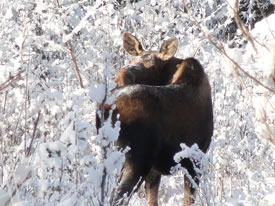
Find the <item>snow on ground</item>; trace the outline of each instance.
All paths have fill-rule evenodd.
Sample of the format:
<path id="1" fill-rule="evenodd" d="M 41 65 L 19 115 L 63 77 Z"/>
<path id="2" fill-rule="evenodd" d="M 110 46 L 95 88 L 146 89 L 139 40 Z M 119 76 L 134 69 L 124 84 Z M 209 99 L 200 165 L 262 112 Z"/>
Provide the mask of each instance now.
<path id="1" fill-rule="evenodd" d="M 37 0 L 36 5 L 31 1 L 9 1 L 5 0 L 1 2 L 0 43 L 0 159 L 0 206 L 8 202 L 12 205 L 45 205 L 49 206 L 64 205 L 92 205 L 99 206 L 102 197 L 106 203 L 119 178 L 118 169 L 122 166 L 123 158 L 122 151 L 117 151 L 114 146 L 119 130 L 119 123 L 112 129 L 110 118 L 97 136 L 95 126 L 95 106 L 105 98 L 106 87 L 109 93 L 115 86 L 111 80 L 114 73 L 128 62 L 129 57 L 123 49 L 121 37 L 123 32 L 130 32 L 138 36 L 145 48 L 158 49 L 163 39 L 174 36 L 179 39 L 179 48 L 176 56 L 180 58 L 195 56 L 203 65 L 211 83 L 214 110 L 215 126 L 213 140 L 205 159 L 209 163 L 204 167 L 200 188 L 196 197 L 196 206 L 275 206 L 275 151 L 270 144 L 275 132 L 275 95 L 241 72 L 234 72 L 233 65 L 207 40 L 184 10 L 181 0 L 169 2 L 165 0 L 153 1 L 148 6 L 144 0 L 134 4 L 129 4 L 120 10 L 115 9 L 112 1 L 81 1 L 59 0 L 61 9 L 52 1 Z M 251 34 L 258 41 L 254 41 L 256 51 L 249 42 L 243 47 L 230 48 L 223 43 L 228 53 L 243 69 L 262 83 L 274 89 L 275 65 L 275 13 L 257 24 Z M 204 16 L 208 12 L 207 22 L 210 29 L 207 34 L 215 36 L 220 22 L 229 21 L 227 6 L 213 1 L 194 1 L 195 12 L 202 12 L 195 15 L 203 26 Z M 161 206 L 183 205 L 183 171 L 178 171 L 175 175 L 162 177 L 159 194 L 159 202 Z M 129 205 L 145 206 L 144 189 L 133 195 Z M 80 88 L 75 72 L 75 63 L 78 64 L 85 88 Z M 103 179 L 106 180 L 105 194 L 101 195 Z M 114 101 L 108 96 L 106 102 L 110 104 Z M 236 45 L 244 45 L 236 37 Z M 76 63 L 71 55 L 70 48 L 75 55 Z M 121 90 L 121 95 L 132 91 Z M 71 42 L 73 49 L 68 45 L 67 39 Z M 35 131 L 35 121 L 38 121 L 38 127 Z M 29 148 L 31 156 L 25 155 Z M 217 19 L 211 19 L 217 14 Z M 239 73 L 242 81 L 238 79 Z"/>

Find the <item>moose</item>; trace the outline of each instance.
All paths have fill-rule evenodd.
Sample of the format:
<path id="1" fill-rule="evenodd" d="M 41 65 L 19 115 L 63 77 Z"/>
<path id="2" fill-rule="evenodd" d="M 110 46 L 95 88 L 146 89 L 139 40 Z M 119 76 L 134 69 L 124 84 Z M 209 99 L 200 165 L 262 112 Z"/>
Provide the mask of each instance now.
<path id="1" fill-rule="evenodd" d="M 177 38 L 171 38 L 163 42 L 159 51 L 144 51 L 141 44 L 137 38 L 129 33 L 123 34 L 123 43 L 124 49 L 134 57 L 130 60 L 130 64 L 119 71 L 114 79 L 117 84 L 117 88 L 112 92 L 116 97 L 115 108 L 111 114 L 109 105 L 105 106 L 105 111 L 104 115 L 107 119 L 110 113 L 113 123 L 119 119 L 121 128 L 117 143 L 120 148 L 130 147 L 130 149 L 126 154 L 122 174 L 117 191 L 111 199 L 112 205 L 122 205 L 122 199 L 125 193 L 129 196 L 135 190 L 145 181 L 146 201 L 148 206 L 158 206 L 158 190 L 161 178 L 161 175 L 169 175 L 171 167 L 175 166 L 174 155 L 181 150 L 180 144 L 184 143 L 189 147 L 196 143 L 202 152 L 206 152 L 210 144 L 213 133 L 213 118 L 211 94 L 211 89 L 207 75 L 204 71 L 200 63 L 194 58 L 181 59 L 174 57 L 178 46 Z M 194 201 L 194 194 L 195 190 L 188 178 L 184 176 L 184 206 L 191 205 Z M 186 169 L 198 185 L 200 176 L 196 174 L 193 163 L 190 159 L 185 158 L 179 163 Z M 102 121 L 97 113 L 96 120 L 96 125 L 98 131 Z"/>

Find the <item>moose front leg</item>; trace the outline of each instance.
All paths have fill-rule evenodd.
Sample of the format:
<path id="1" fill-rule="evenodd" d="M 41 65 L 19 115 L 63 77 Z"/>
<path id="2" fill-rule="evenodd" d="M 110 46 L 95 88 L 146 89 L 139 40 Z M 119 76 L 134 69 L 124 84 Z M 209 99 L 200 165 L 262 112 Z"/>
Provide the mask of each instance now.
<path id="1" fill-rule="evenodd" d="M 133 192 L 139 187 L 142 182 L 142 175 L 141 173 L 136 171 L 130 164 L 126 162 L 123 169 L 121 178 L 118 189 L 112 194 L 111 201 L 110 201 L 112 206 L 118 206 L 126 204 L 127 200 L 132 193 Z M 125 194 L 125 198 L 124 200 L 124 196 Z"/>
<path id="2" fill-rule="evenodd" d="M 147 206 L 158 206 L 158 189 L 160 184 L 161 176 L 159 173 L 153 170 L 151 170 L 149 174 L 146 176 L 145 180 L 146 198 Z"/>

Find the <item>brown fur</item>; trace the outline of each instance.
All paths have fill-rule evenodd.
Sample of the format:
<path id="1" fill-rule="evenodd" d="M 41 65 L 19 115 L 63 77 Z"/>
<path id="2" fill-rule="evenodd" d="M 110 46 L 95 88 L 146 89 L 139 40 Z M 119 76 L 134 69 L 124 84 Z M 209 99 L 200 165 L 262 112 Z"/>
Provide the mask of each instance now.
<path id="1" fill-rule="evenodd" d="M 150 58 L 140 57 L 140 62 L 122 69 L 117 75 L 115 79 L 119 87 L 113 92 L 116 97 L 116 108 L 113 112 L 113 121 L 115 121 L 118 113 L 121 124 L 120 135 L 117 144 L 123 148 L 128 146 L 132 149 L 126 154 L 126 161 L 124 166 L 122 178 L 117 192 L 112 199 L 112 204 L 117 204 L 119 199 L 126 193 L 130 194 L 134 187 L 142 177 L 140 184 L 145 180 L 147 205 L 153 206 L 157 206 L 158 190 L 161 174 L 169 174 L 171 167 L 175 165 L 173 158 L 176 152 L 180 151 L 179 143 L 184 143 L 191 147 L 195 142 L 204 153 L 209 146 L 213 132 L 213 120 L 211 96 L 211 89 L 207 76 L 204 72 L 202 67 L 196 59 L 190 58 L 184 60 L 173 57 L 176 43 L 175 39 L 170 39 L 161 45 L 160 54 L 154 51 Z M 147 54 L 143 50 L 138 40 L 129 33 L 123 38 L 127 40 L 125 49 L 135 55 L 140 53 Z M 192 201 L 194 190 L 191 186 L 187 178 L 185 178 L 185 190 L 188 194 L 185 197 L 185 206 L 190 205 Z M 192 164 L 188 159 L 184 159 L 181 163 L 188 171 L 193 178 L 198 182 L 198 178 Z M 152 67 L 144 66 L 144 58 L 152 64 Z M 97 115 L 97 129 L 100 121 Z M 106 118 L 108 115 L 108 107 L 107 109 Z"/>

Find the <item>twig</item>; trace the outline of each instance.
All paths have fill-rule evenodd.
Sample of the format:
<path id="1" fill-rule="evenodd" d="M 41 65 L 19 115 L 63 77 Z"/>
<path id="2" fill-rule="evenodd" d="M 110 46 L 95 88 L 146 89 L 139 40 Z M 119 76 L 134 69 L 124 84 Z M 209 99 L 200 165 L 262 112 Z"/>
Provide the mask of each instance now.
<path id="1" fill-rule="evenodd" d="M 252 76 L 243 69 L 242 69 L 240 65 L 231 58 L 226 52 L 223 46 L 220 42 L 215 42 L 210 35 L 206 33 L 199 23 L 196 18 L 191 11 L 190 13 L 189 10 L 189 9 L 186 4 L 184 0 L 182 0 L 183 3 L 185 8 L 186 8 L 189 14 L 189 16 L 190 14 L 197 27 L 200 28 L 204 35 L 209 41 L 211 43 L 227 58 L 233 63 L 235 67 L 233 67 L 235 73 L 238 74 L 238 69 L 247 76 L 254 81 L 259 85 L 260 85 L 266 89 L 273 93 L 275 93 L 275 90 L 271 88 L 270 88 L 262 83 L 254 77 Z M 246 86 L 244 84 L 244 82 L 240 76 L 239 77 L 241 81 L 242 86 Z"/>
<path id="2" fill-rule="evenodd" d="M 3 108 L 3 112 L 4 112 L 6 108 L 7 98 L 8 91 L 6 91 L 5 94 L 4 103 Z"/>
<path id="3" fill-rule="evenodd" d="M 32 147 L 33 141 L 35 137 L 35 135 L 37 128 L 38 123 L 40 118 L 41 110 L 39 110 L 38 115 L 35 122 L 34 123 L 34 127 L 32 136 L 31 141 L 28 148 L 27 149 L 25 156 L 27 157 L 31 154 L 30 153 Z"/>
<path id="4" fill-rule="evenodd" d="M 105 195 L 106 197 L 105 190 L 107 179 L 107 171 L 106 166 L 104 166 L 102 174 L 101 189 L 101 197 L 99 201 L 100 202 L 100 206 L 104 206 L 105 200 Z M 105 89 L 105 93 L 104 98 L 101 104 L 101 109 L 100 107 L 101 112 L 100 127 L 102 127 L 104 123 L 105 119 L 105 111 L 104 107 L 107 99 L 108 91 L 107 82 L 107 78 L 105 78 L 105 82 L 106 86 Z M 107 149 L 105 145 L 102 149 L 102 161 L 104 161 L 107 157 Z"/>
<path id="5" fill-rule="evenodd" d="M 235 8 L 233 8 L 231 6 L 232 11 L 233 9 L 234 15 L 234 16 L 236 23 L 242 34 L 246 39 L 249 43 L 250 42 L 253 48 L 258 55 L 258 52 L 254 43 L 254 42 L 247 29 L 240 19 L 239 15 L 238 14 L 239 1 L 237 0 L 235 0 Z"/>
<path id="6" fill-rule="evenodd" d="M 31 178 L 31 175 L 32 177 L 30 170 L 28 174 L 26 177 L 22 182 L 23 183 L 17 184 L 16 183 L 16 188 L 12 191 L 11 195 L 7 201 L 6 200 L 6 205 L 10 205 L 9 204 L 7 204 L 11 202 L 13 197 L 15 196 L 17 192 L 23 184 L 25 182 L 29 179 Z"/>
<path id="7" fill-rule="evenodd" d="M 11 76 L 7 79 L 9 80 L 7 80 L 3 83 L 0 85 L 0 91 L 5 89 L 10 86 L 14 83 L 22 79 L 21 74 L 25 71 L 21 71 L 16 74 L 17 75 Z"/>
<path id="8" fill-rule="evenodd" d="M 80 73 L 79 67 L 78 67 L 74 53 L 72 47 L 71 41 L 69 40 L 66 43 L 68 51 L 69 49 L 69 54 L 74 65 L 74 69 L 81 88 L 84 88 L 82 79 Z"/>
<path id="9" fill-rule="evenodd" d="M 74 55 L 72 44 L 70 40 L 68 40 L 67 39 L 66 44 L 69 54 L 70 57 L 74 66 L 74 70 L 77 78 L 79 82 L 81 88 L 84 88 L 82 78 L 80 74 L 80 71 L 75 57 L 75 53 Z M 61 13 L 59 13 L 61 20 L 63 26 L 66 26 L 64 19 L 61 18 Z M 60 0 L 55 0 L 58 8 L 61 8 L 59 1 Z M 66 33 L 65 31 L 64 33 Z"/>
<path id="10" fill-rule="evenodd" d="M 200 46 L 198 46 L 193 55 L 194 56 L 196 56 L 200 49 Z"/>
<path id="11" fill-rule="evenodd" d="M 258 53 L 258 51 L 254 43 L 254 41 L 261 46 L 265 48 L 269 51 L 270 51 L 268 47 L 260 42 L 256 39 L 251 36 L 247 28 L 241 20 L 238 14 L 239 2 L 238 0 L 235 1 L 235 8 L 234 8 L 229 4 L 228 0 L 226 0 L 227 3 L 233 11 L 234 13 L 234 18 L 238 27 L 240 30 L 242 34 L 245 38 L 252 46 L 252 47 L 255 51 L 257 55 Z"/>

